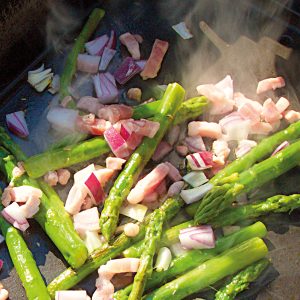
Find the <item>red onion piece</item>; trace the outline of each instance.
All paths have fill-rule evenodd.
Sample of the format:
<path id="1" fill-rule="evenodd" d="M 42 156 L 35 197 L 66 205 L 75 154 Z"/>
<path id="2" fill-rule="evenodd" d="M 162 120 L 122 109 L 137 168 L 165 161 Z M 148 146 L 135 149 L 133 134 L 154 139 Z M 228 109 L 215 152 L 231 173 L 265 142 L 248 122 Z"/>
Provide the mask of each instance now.
<path id="1" fill-rule="evenodd" d="M 79 54 L 77 58 L 77 69 L 82 72 L 92 73 L 93 74 L 97 73 L 100 61 L 100 57 L 98 56 L 94 56 L 86 54 Z"/>
<path id="2" fill-rule="evenodd" d="M 109 129 L 104 132 L 104 137 L 107 142 L 109 145 L 113 153 L 118 157 L 123 158 L 128 156 L 129 154 L 128 148 L 126 143 L 124 139 L 116 130 L 112 125 Z"/>
<path id="3" fill-rule="evenodd" d="M 206 151 L 201 151 L 203 152 L 194 153 L 187 156 L 186 157 L 190 166 L 192 170 L 203 170 L 209 168 L 211 168 L 213 164 L 213 156 L 212 152 Z"/>
<path id="4" fill-rule="evenodd" d="M 130 130 L 126 125 L 127 124 L 121 124 L 120 133 L 122 137 L 123 137 L 125 141 L 127 141 L 131 135 L 132 132 Z"/>
<path id="5" fill-rule="evenodd" d="M 177 24 L 172 26 L 172 27 L 180 37 L 186 40 L 187 39 L 191 39 L 193 36 L 189 31 L 187 27 L 186 26 L 185 22 L 181 22 Z"/>
<path id="6" fill-rule="evenodd" d="M 142 69 L 140 70 L 144 70 L 147 60 L 136 60 L 135 63 Z"/>
<path id="7" fill-rule="evenodd" d="M 212 189 L 213 186 L 210 183 L 206 183 L 196 188 L 185 190 L 181 190 L 181 192 L 180 194 L 185 203 L 190 204 L 194 202 L 198 201 L 203 198 L 206 194 L 208 192 Z"/>
<path id="8" fill-rule="evenodd" d="M 0 271 L 3 267 L 4 261 L 1 259 L 0 260 Z"/>
<path id="9" fill-rule="evenodd" d="M 133 58 L 129 57 L 127 57 L 122 63 L 119 67 L 115 72 L 114 75 L 117 82 L 121 84 L 125 84 L 127 82 L 133 77 L 137 74 L 142 70 L 135 62 Z"/>
<path id="10" fill-rule="evenodd" d="M 9 130 L 16 135 L 23 138 L 27 137 L 29 134 L 29 133 L 27 125 L 25 118 L 25 115 L 23 111 L 17 111 L 6 115 L 6 123 Z"/>
<path id="11" fill-rule="evenodd" d="M 288 141 L 285 141 L 277 147 L 274 151 L 271 156 L 273 156 L 285 148 L 290 145 Z"/>
<path id="12" fill-rule="evenodd" d="M 97 205 L 103 202 L 105 194 L 104 192 L 101 184 L 93 172 L 90 175 L 85 182 L 86 187 L 88 188 L 89 192 L 90 195 Z"/>
<path id="13" fill-rule="evenodd" d="M 116 53 L 116 50 L 105 47 L 102 55 L 101 60 L 99 67 L 99 71 L 105 71 L 111 61 Z"/>
<path id="14" fill-rule="evenodd" d="M 95 89 L 97 96 L 97 97 L 102 104 L 105 104 L 116 103 L 118 99 L 118 91 L 115 80 L 113 76 L 113 75 L 108 72 L 104 73 L 101 73 L 92 77 L 93 79 Z"/>
<path id="15" fill-rule="evenodd" d="M 186 137 L 184 141 L 184 144 L 187 146 L 189 151 L 192 152 L 206 151 L 206 148 L 203 140 L 201 136 L 194 136 L 192 137 Z"/>
<path id="16" fill-rule="evenodd" d="M 26 219 L 23 215 L 18 204 L 15 201 L 8 206 L 2 210 L 2 214 L 4 218 L 16 228 L 22 231 L 24 231 L 29 228 L 29 224 Z"/>
<path id="17" fill-rule="evenodd" d="M 174 165 L 169 162 L 165 162 L 165 164 L 169 167 L 169 171 L 168 176 L 173 182 L 180 181 L 182 180 L 182 177 L 179 171 Z"/>
<path id="18" fill-rule="evenodd" d="M 213 231 L 211 226 L 207 225 L 202 226 L 194 227 L 187 228 L 183 230 L 180 231 L 179 238 L 180 241 L 182 246 L 187 249 L 210 249 L 215 247 L 215 239 Z"/>
<path id="19" fill-rule="evenodd" d="M 99 215 L 97 207 L 94 207 L 89 209 L 82 211 L 78 213 L 73 216 L 74 220 L 74 226 L 77 232 L 83 235 L 84 235 L 85 231 L 99 231 L 100 228 L 99 223 Z"/>
<path id="20" fill-rule="evenodd" d="M 94 55 L 101 56 L 103 52 L 105 47 L 107 44 L 109 40 L 109 38 L 107 35 L 103 35 L 85 44 L 85 47 L 87 51 L 90 55 Z"/>
<path id="21" fill-rule="evenodd" d="M 161 141 L 157 147 L 152 157 L 152 160 L 156 162 L 161 160 L 162 159 L 173 149 L 171 145 L 165 141 Z"/>
<path id="22" fill-rule="evenodd" d="M 116 33 L 114 30 L 111 30 L 111 32 L 109 40 L 107 43 L 106 47 L 110 49 L 115 49 L 116 47 L 117 38 Z"/>

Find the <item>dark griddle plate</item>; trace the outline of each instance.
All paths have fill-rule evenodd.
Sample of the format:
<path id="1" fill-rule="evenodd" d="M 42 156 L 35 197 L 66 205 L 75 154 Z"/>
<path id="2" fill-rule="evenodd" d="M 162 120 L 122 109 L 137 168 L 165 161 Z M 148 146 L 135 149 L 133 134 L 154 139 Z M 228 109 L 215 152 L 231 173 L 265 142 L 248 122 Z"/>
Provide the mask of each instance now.
<path id="1" fill-rule="evenodd" d="M 121 1 L 116 4 L 112 1 L 105 4 L 106 15 L 99 28 L 97 35 L 107 32 L 111 29 L 115 29 L 118 34 L 128 31 L 140 34 L 144 37 L 143 50 L 143 57 L 147 57 L 155 37 L 167 40 L 171 43 L 169 52 L 163 64 L 162 71 L 157 79 L 147 82 L 147 84 L 166 83 L 173 81 L 180 81 L 180 69 L 176 60 L 175 46 L 178 41 L 190 45 L 190 50 L 195 49 L 195 40 L 184 41 L 179 39 L 169 26 L 184 20 L 183 12 L 192 7 L 193 1 L 181 2 L 181 13 L 174 17 L 171 24 L 160 15 L 155 1 Z M 276 218 L 276 225 L 270 229 L 283 229 L 286 234 L 276 234 L 272 231 L 268 238 L 277 248 L 271 252 L 274 264 L 280 271 L 280 277 L 261 293 L 260 299 L 295 299 L 300 293 L 300 286 L 296 283 L 299 278 L 299 266 L 300 232 L 298 226 L 287 232 L 288 226 L 292 224 L 299 226 L 299 217 L 295 214 L 290 217 Z M 40 94 L 34 91 L 26 82 L 26 72 L 23 72 L 1 96 L 0 123 L 4 124 L 5 114 L 22 109 L 26 109 L 26 117 L 31 134 L 28 140 L 22 140 L 13 136 L 14 140 L 21 145 L 27 156 L 40 152 L 43 148 L 42 143 L 35 143 L 32 136 L 41 119 L 45 117 L 43 113 L 53 96 L 47 92 Z M 24 237 L 47 283 L 48 283 L 65 269 L 67 265 L 58 251 L 49 239 L 35 222 L 31 220 L 31 225 Z M 0 274 L 0 279 L 10 293 L 10 299 L 15 300 L 27 299 L 24 291 L 10 259 L 6 246 L 3 243 L 0 247 L 0 256 L 5 262 L 4 267 Z M 29 69 L 39 66 L 42 62 L 53 69 L 55 73 L 61 73 L 65 55 L 61 53 L 54 53 L 50 50 L 44 53 L 31 65 Z M 240 299 L 253 299 L 259 290 L 279 274 L 271 268 L 257 285 L 243 295 Z M 86 289 L 91 296 L 94 290 L 96 274 L 93 274 L 82 282 L 77 288 Z M 200 13 L 199 20 L 204 20 L 208 23 L 213 19 L 213 10 Z M 128 86 L 141 85 L 146 85 L 139 79 L 134 79 Z M 193 28 L 197 38 L 201 36 L 197 28 Z M 289 295 L 295 295 L 294 298 L 286 296 L 289 289 Z M 283 222 L 285 226 L 278 226 L 278 222 Z M 271 219 L 270 223 L 274 224 L 274 219 Z M 169 9 L 174 9 L 170 4 Z M 285 178 L 295 178 L 293 176 Z"/>

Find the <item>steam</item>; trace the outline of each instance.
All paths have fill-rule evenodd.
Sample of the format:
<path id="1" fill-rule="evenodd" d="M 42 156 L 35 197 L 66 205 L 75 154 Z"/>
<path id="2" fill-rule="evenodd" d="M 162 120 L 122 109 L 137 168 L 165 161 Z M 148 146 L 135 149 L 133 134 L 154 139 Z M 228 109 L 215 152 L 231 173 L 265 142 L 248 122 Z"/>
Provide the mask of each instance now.
<path id="1" fill-rule="evenodd" d="M 178 39 L 176 47 L 176 60 L 182 71 L 182 83 L 190 96 L 196 95 L 196 85 L 207 83 L 216 83 L 228 74 L 233 77 L 236 91 L 244 92 L 249 97 L 255 98 L 255 91 L 258 81 L 267 77 L 276 76 L 276 59 L 280 57 L 287 60 L 291 51 L 277 42 L 286 28 L 286 24 L 281 21 L 285 6 L 290 6 L 292 1 L 287 0 L 279 2 L 273 1 L 250 1 L 233 1 L 228 0 L 212 1 L 207 0 L 197 1 L 160 1 L 160 12 L 167 12 L 163 16 L 172 25 L 184 20 L 194 35 L 194 39 L 188 42 Z M 188 6 L 188 13 L 182 14 Z M 294 97 L 296 93 L 290 92 Z"/>

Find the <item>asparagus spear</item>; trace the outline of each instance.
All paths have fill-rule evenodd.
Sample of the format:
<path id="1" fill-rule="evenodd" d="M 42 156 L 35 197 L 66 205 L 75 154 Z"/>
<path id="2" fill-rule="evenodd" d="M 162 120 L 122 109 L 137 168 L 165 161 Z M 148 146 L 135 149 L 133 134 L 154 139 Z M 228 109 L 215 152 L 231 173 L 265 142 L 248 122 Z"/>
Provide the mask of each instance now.
<path id="1" fill-rule="evenodd" d="M 213 218 L 217 216 L 228 207 L 229 207 L 236 197 L 243 192 L 248 192 L 283 174 L 297 165 L 300 159 L 300 141 L 298 141 L 279 152 L 275 155 L 253 166 L 240 174 L 234 174 L 221 180 L 226 183 L 222 185 L 213 187 L 211 191 L 208 192 L 201 202 L 197 210 L 194 218 L 196 223 L 207 223 Z"/>
<path id="2" fill-rule="evenodd" d="M 163 234 L 159 243 L 159 248 L 166 246 L 167 247 L 179 241 L 179 238 L 178 238 L 180 230 L 188 227 L 193 225 L 194 222 L 191 220 L 172 227 L 166 230 Z M 144 247 L 144 241 L 139 241 L 139 242 L 135 244 L 123 251 L 123 256 L 126 257 L 132 257 L 139 258 L 141 255 L 143 251 Z"/>
<path id="3" fill-rule="evenodd" d="M 114 233 L 117 226 L 119 215 L 119 211 L 121 206 L 144 167 L 151 158 L 157 146 L 170 126 L 174 116 L 184 97 L 185 92 L 183 88 L 176 83 L 168 85 L 167 89 L 163 97 L 159 114 L 154 117 L 153 120 L 160 123 L 160 127 L 154 138 L 144 138 L 140 146 L 136 149 L 128 160 L 124 168 L 115 181 L 104 203 L 104 207 L 101 214 L 100 221 L 100 228 L 103 235 L 108 242 Z"/>
<path id="4" fill-rule="evenodd" d="M 98 24 L 105 14 L 104 10 L 97 8 L 95 8 L 90 15 L 88 19 L 81 32 L 77 38 L 73 47 L 67 58 L 63 72 L 60 79 L 60 86 L 59 95 L 61 100 L 66 96 L 70 95 L 69 88 L 73 77 L 76 71 L 76 66 L 78 54 L 84 51 L 84 45 L 98 26 Z M 69 107 L 76 106 L 74 102 L 69 103 Z"/>
<path id="5" fill-rule="evenodd" d="M 213 284 L 227 276 L 232 275 L 254 262 L 263 258 L 267 254 L 268 250 L 264 242 L 259 238 L 253 238 L 222 253 L 221 255 L 207 261 L 199 266 L 176 279 L 168 283 L 143 298 L 149 300 L 172 299 L 173 300 L 182 299 Z"/>
<path id="6" fill-rule="evenodd" d="M 103 137 L 96 137 L 81 143 L 73 145 L 69 142 L 75 140 L 71 137 L 67 136 L 63 141 L 48 151 L 31 157 L 25 160 L 25 168 L 30 177 L 37 178 L 43 175 L 48 171 L 66 167 L 77 163 L 95 158 L 103 154 L 110 152 L 110 149 Z M 188 100 L 182 103 L 176 116 L 173 124 L 177 124 L 200 115 L 203 111 L 204 107 L 207 107 L 208 102 L 206 98 L 202 97 L 197 97 Z M 133 118 L 138 119 L 143 118 L 152 117 L 158 113 L 159 106 L 161 105 L 161 100 L 150 103 L 143 104 L 134 108 Z M 63 146 L 67 146 L 64 149 Z"/>
<path id="7" fill-rule="evenodd" d="M 122 251 L 129 247 L 131 244 L 143 239 L 145 235 L 145 227 L 149 222 L 152 213 L 145 218 L 144 222 L 140 224 L 140 229 L 139 233 L 136 237 L 132 238 L 128 237 L 124 234 L 121 234 L 115 241 L 112 245 L 105 245 L 102 249 L 96 250 L 86 262 L 86 263 L 79 268 L 75 270 L 71 268 L 67 269 L 51 282 L 47 287 L 50 294 L 51 298 L 55 298 L 55 292 L 61 290 L 65 290 L 70 289 L 94 271 L 98 269 L 101 265 L 105 264 L 108 260 L 112 259 L 120 255 Z M 184 203 L 181 199 L 169 198 L 163 204 L 159 209 L 165 216 L 165 220 L 167 221 L 173 218 L 177 214 Z"/>
<path id="8" fill-rule="evenodd" d="M 229 283 L 218 291 L 215 296 L 215 300 L 234 300 L 237 294 L 243 291 L 248 288 L 249 284 L 257 279 L 265 268 L 269 265 L 269 260 L 265 258 L 261 260 L 260 260 L 249 266 L 233 277 L 233 278 L 230 283 Z"/>
<path id="9" fill-rule="evenodd" d="M 18 230 L 6 222 L 4 218 L 0 214 L 0 228 L 5 238 L 6 244 L 8 248 L 9 253 L 16 270 L 26 292 L 27 298 L 30 300 L 45 300 L 50 299 L 47 289 L 38 268 L 30 250 L 28 249 L 26 244 Z M 0 210 L 1 212 L 4 206 L 0 205 Z"/>
<path id="10" fill-rule="evenodd" d="M 144 250 L 141 256 L 140 260 L 140 264 L 136 274 L 134 280 L 131 291 L 129 295 L 128 300 L 137 300 L 141 299 L 146 284 L 148 279 L 151 275 L 153 270 L 153 258 L 157 249 L 158 243 L 160 239 L 163 225 L 165 217 L 161 210 L 157 209 L 152 214 L 146 229 L 145 237 L 144 242 Z"/>
<path id="11" fill-rule="evenodd" d="M 264 201 L 255 203 L 251 203 L 247 205 L 233 207 L 225 210 L 219 215 L 215 218 L 211 220 L 211 224 L 216 227 L 220 227 L 234 224 L 247 219 L 256 218 L 262 215 L 265 215 L 272 212 L 277 213 L 288 212 L 300 207 L 300 194 L 288 195 L 290 196 L 282 195 L 277 195 L 269 198 Z"/>
<path id="12" fill-rule="evenodd" d="M 68 263 L 72 266 L 77 268 L 83 264 L 87 258 L 87 250 L 83 242 L 74 229 L 73 223 L 69 220 L 64 218 L 62 214 L 58 212 L 58 208 L 55 208 L 46 195 L 43 193 L 41 200 L 40 208 L 38 212 L 34 217 L 49 237 L 54 243 L 60 251 Z M 0 168 L 3 174 L 7 177 L 8 181 L 12 181 L 15 186 L 29 185 L 40 189 L 40 187 L 37 181 L 30 178 L 25 174 L 17 178 L 13 178 L 12 173 L 13 169 L 16 165 L 16 162 L 12 156 L 2 147 L 0 147 Z"/>
<path id="13" fill-rule="evenodd" d="M 180 275 L 198 266 L 206 261 L 215 257 L 219 254 L 227 250 L 232 247 L 237 245 L 247 240 L 256 237 L 262 238 L 268 233 L 265 226 L 262 222 L 258 222 L 242 229 L 229 235 L 216 240 L 216 244 L 214 249 L 195 250 L 191 250 L 184 254 L 174 259 L 173 260 L 168 270 L 160 272 L 153 272 L 153 273 L 147 282 L 145 289 L 147 291 L 162 285 Z M 132 288 L 132 284 L 122 290 L 118 291 L 114 294 L 114 299 L 120 300 L 126 297 L 130 292 Z"/>

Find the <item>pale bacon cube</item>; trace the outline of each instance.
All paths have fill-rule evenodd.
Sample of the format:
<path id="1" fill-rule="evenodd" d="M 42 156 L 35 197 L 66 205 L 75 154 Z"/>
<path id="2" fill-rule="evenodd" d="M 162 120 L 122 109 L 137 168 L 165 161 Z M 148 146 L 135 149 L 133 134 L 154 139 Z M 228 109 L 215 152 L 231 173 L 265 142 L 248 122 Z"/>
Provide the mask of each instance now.
<path id="1" fill-rule="evenodd" d="M 218 123 L 201 121 L 194 121 L 189 123 L 188 128 L 188 135 L 191 136 L 196 136 L 200 135 L 202 137 L 207 137 L 211 138 L 216 139 L 220 138 L 222 135 L 222 129 L 220 125 Z"/>
<path id="2" fill-rule="evenodd" d="M 271 78 L 265 79 L 259 82 L 258 83 L 256 94 L 260 94 L 270 90 L 274 90 L 278 88 L 281 88 L 285 86 L 285 81 L 283 77 L 278 77 L 274 78 Z"/>

